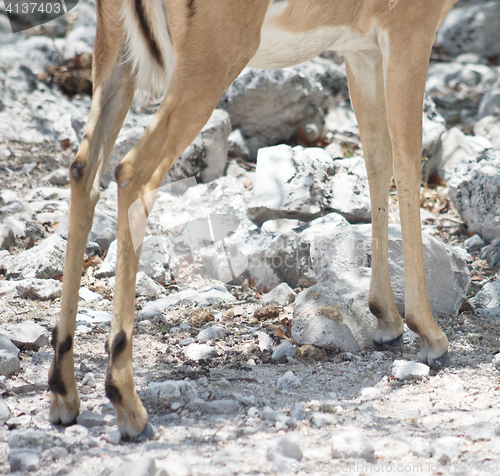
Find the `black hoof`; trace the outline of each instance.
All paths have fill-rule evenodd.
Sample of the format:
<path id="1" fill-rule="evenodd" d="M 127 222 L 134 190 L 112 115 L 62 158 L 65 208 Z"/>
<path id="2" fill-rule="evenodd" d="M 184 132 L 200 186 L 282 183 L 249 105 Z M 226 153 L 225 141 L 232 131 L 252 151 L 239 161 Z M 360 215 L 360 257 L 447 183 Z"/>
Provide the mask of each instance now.
<path id="1" fill-rule="evenodd" d="M 146 426 L 142 432 L 138 435 L 133 437 L 122 437 L 122 441 L 137 443 L 153 439 L 155 435 L 155 428 L 148 422 Z"/>
<path id="2" fill-rule="evenodd" d="M 386 342 L 376 342 L 374 339 L 373 343 L 374 347 L 378 350 L 394 350 L 395 348 L 403 346 L 404 343 L 403 338 L 403 334 L 399 335 L 401 336 L 396 337 L 396 338 Z"/>
<path id="3" fill-rule="evenodd" d="M 448 351 L 446 351 L 442 356 L 429 362 L 428 365 L 434 370 L 439 370 L 443 368 L 447 367 L 451 365 L 451 359 Z"/>

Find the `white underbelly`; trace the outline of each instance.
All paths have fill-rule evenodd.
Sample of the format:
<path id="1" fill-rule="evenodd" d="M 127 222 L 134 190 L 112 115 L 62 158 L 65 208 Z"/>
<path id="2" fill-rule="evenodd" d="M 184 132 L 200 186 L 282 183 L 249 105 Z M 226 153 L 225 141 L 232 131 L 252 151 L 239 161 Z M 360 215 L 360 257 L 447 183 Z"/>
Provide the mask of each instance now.
<path id="1" fill-rule="evenodd" d="M 322 27 L 300 34 L 292 33 L 280 28 L 275 20 L 280 16 L 279 5 L 275 7 L 272 5 L 266 17 L 261 33 L 261 40 L 260 45 L 256 53 L 249 63 L 248 67 L 264 68 L 269 69 L 286 67 L 312 59 L 327 50 L 343 51 L 348 50 L 370 50 L 378 48 L 374 27 L 365 36 L 345 26 Z"/>

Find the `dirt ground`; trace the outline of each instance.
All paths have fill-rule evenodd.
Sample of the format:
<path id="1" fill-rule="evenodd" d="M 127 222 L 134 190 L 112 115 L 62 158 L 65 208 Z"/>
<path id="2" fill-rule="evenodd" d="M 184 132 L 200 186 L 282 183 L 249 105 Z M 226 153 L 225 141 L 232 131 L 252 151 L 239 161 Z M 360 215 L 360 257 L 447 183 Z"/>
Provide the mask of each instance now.
<path id="1" fill-rule="evenodd" d="M 43 450 L 37 475 L 88 475 L 107 474 L 129 461 L 148 456 L 171 468 L 169 474 L 220 475 L 256 475 L 273 473 L 273 463 L 267 455 L 268 444 L 284 434 L 297 439 L 303 454 L 302 460 L 280 470 L 285 474 L 374 474 L 382 472 L 397 474 L 500 474 L 500 436 L 477 437 L 473 430 L 475 424 L 486 422 L 495 429 L 500 425 L 500 373 L 492 359 L 498 351 L 500 323 L 477 316 L 465 306 L 459 316 L 439 319 L 438 323 L 449 338 L 452 366 L 418 380 L 398 381 L 391 374 L 394 359 L 418 360 L 418 339 L 409 330 L 405 335 L 405 347 L 394 352 L 382 352 L 369 348 L 355 354 L 324 350 L 310 346 L 302 346 L 292 361 L 274 363 L 270 351 L 261 351 L 255 333 L 260 330 L 273 334 L 278 327 L 287 333 L 285 318 L 291 318 L 291 305 L 281 309 L 279 318 L 260 320 L 254 319 L 254 312 L 261 304 L 262 294 L 250 286 L 228 288 L 237 299 L 236 303 L 214 305 L 207 309 L 214 315 L 215 323 L 226 330 L 226 336 L 214 343 L 219 356 L 209 360 L 196 362 L 188 360 L 183 356 L 181 340 L 196 336 L 203 327 L 195 325 L 175 332 L 170 330 L 190 320 L 194 309 L 192 305 L 177 305 L 158 320 L 136 322 L 134 341 L 134 362 L 137 388 L 156 430 L 154 439 L 140 443 L 116 443 L 116 424 L 112 407 L 104 395 L 105 354 L 104 343 L 109 331 L 109 324 L 98 325 L 75 339 L 75 365 L 82 410 L 91 410 L 103 416 L 103 425 L 86 428 L 80 425 L 65 427 L 51 425 L 47 420 L 49 397 L 46 382 L 52 351 L 49 345 L 37 352 L 28 349 L 21 351 L 21 372 L 0 382 L 2 395 L 13 416 L 0 430 L 0 473 L 9 473 L 9 435 L 15 430 L 36 428 L 61 439 L 60 452 L 53 448 Z M 0 188 L 25 190 L 40 184 L 40 178 L 51 170 L 69 163 L 71 152 L 40 147 L 36 150 L 23 148 L 22 144 L 10 144 L 18 151 L 2 165 L 13 171 L 12 177 L 0 173 Z M 187 380 L 197 389 L 198 397 L 205 401 L 236 400 L 237 406 L 217 413 L 183 407 L 175 411 L 149 397 L 147 386 L 150 381 Z M 435 218 L 431 225 L 440 239 L 452 244 L 462 244 L 467 237 L 457 214 L 446 205 L 446 190 L 440 187 L 422 190 L 422 204 Z M 2 322 L 34 321 L 51 330 L 58 318 L 59 301 L 42 301 L 14 298 L 3 300 Z M 361 429 L 372 441 L 376 452 L 374 461 L 333 459 L 331 449 L 332 435 L 352 428 Z M 460 454 L 448 463 L 439 462 L 429 454 L 414 451 L 415 442 L 431 442 L 445 436 L 456 436 Z M 470 297 L 497 275 L 476 253 L 473 257 Z M 84 278 L 84 283 L 92 290 L 109 289 L 103 301 L 85 304 L 85 308 L 112 312 L 112 292 L 107 279 Z M 277 385 L 278 379 L 291 370 L 300 381 L 300 386 L 284 388 Z M 301 402 L 305 411 L 304 419 L 286 419 L 294 402 Z M 23 163 L 35 160 L 40 164 L 30 176 L 18 173 Z M 28 244 L 19 239 L 13 249 L 23 250 Z M 138 297 L 135 309 L 140 310 L 147 300 Z M 273 336 L 276 345 L 283 341 L 283 337 Z"/>

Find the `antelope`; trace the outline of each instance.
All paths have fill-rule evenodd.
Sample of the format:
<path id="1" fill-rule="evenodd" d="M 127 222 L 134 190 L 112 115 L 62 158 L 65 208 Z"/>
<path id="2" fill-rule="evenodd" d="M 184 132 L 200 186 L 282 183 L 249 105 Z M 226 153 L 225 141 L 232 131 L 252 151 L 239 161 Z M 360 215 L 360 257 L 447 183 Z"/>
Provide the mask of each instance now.
<path id="1" fill-rule="evenodd" d="M 420 359 L 437 368 L 448 363 L 448 340 L 433 318 L 426 291 L 419 207 L 421 175 L 422 109 L 428 63 L 436 32 L 456 0 L 96 0 L 97 22 L 93 68 L 93 98 L 89 117 L 80 147 L 70 167 L 71 192 L 68 235 L 60 318 L 53 332 L 54 356 L 49 373 L 51 400 L 49 418 L 52 423 L 69 424 L 75 420 L 80 406 L 74 375 L 73 344 L 83 258 L 97 200 L 104 167 L 137 90 L 165 97 L 141 138 L 114 170 L 118 193 L 118 246 L 113 317 L 106 349 L 109 355 L 104 390 L 114 406 L 119 430 L 123 438 L 133 439 L 152 436 L 147 413 L 135 391 L 132 361 L 132 342 L 136 275 L 139 262 L 131 238 L 129 209 L 134 202 L 141 199 L 146 216 L 154 201 L 154 190 L 158 189 L 171 166 L 201 130 L 224 92 L 245 67 L 280 68 L 306 61 L 327 50 L 339 50 L 344 54 L 352 104 L 358 121 L 370 186 L 373 236 L 380 246 L 373 247 L 372 270 L 368 305 L 378 322 L 373 344 L 378 348 L 402 344 L 403 322 L 396 308 L 388 272 L 388 197 L 391 180 L 394 176 L 399 198 L 406 277 L 405 304 L 407 325 L 420 336 L 422 345 Z"/>

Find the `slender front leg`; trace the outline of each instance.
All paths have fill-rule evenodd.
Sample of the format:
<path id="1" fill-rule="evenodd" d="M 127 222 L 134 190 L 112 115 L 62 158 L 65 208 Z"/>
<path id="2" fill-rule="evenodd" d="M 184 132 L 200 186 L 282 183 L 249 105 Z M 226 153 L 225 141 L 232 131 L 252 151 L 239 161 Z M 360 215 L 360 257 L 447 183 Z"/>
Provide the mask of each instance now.
<path id="1" fill-rule="evenodd" d="M 402 229 L 405 266 L 405 317 L 407 325 L 420 336 L 422 343 L 421 360 L 437 367 L 448 364 L 448 342 L 446 337 L 434 321 L 428 299 L 426 285 L 420 219 L 421 154 L 422 146 L 422 110 L 428 62 L 434 36 L 428 32 L 413 31 L 412 35 L 400 36 L 390 39 L 386 53 L 387 62 L 386 79 L 386 99 L 389 128 L 392 141 L 394 164 L 394 175 L 397 187 Z"/>
<path id="2" fill-rule="evenodd" d="M 403 322 L 397 310 L 389 278 L 388 261 L 388 195 L 393 172 L 392 147 L 388 128 L 385 101 L 383 62 L 381 52 L 377 51 L 345 52 L 347 74 L 351 99 L 360 130 L 369 182 L 372 216 L 372 267 L 369 298 L 369 308 L 378 320 L 374 341 L 375 347 L 402 345 Z"/>
<path id="3" fill-rule="evenodd" d="M 107 37 L 97 36 L 96 40 L 94 62 L 94 94 L 89 119 L 85 129 L 81 146 L 70 168 L 71 194 L 69 209 L 68 240 L 66 253 L 60 318 L 53 332 L 52 344 L 54 348 L 54 356 L 49 373 L 49 388 L 51 392 L 51 405 L 48 419 L 54 423 L 68 424 L 74 421 L 79 412 L 79 399 L 74 377 L 73 345 L 80 284 L 84 254 L 88 237 L 92 224 L 94 209 L 98 199 L 101 178 L 105 165 L 133 98 L 133 86 L 128 65 L 124 64 L 120 43 L 102 45 L 114 37 L 112 30 Z M 117 21 L 114 17 L 111 22 L 116 26 Z"/>

